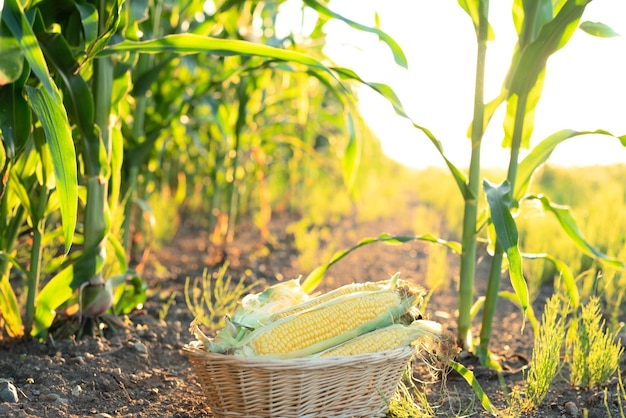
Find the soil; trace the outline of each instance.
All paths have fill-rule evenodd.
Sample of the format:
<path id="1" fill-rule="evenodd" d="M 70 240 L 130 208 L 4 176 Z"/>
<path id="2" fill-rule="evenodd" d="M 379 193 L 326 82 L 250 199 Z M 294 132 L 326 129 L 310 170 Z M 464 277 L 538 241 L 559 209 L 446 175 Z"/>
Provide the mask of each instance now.
<path id="1" fill-rule="evenodd" d="M 151 291 L 145 306 L 124 318 L 125 326 L 117 330 L 104 328 L 103 335 L 43 342 L 25 341 L 0 346 L 0 378 L 9 379 L 17 389 L 18 401 L 14 403 L 0 402 L 0 417 L 212 417 L 191 365 L 180 349 L 193 339 L 188 330 L 193 317 L 185 301 L 184 291 L 186 277 L 200 277 L 204 270 L 217 271 L 224 260 L 228 261 L 228 274 L 235 280 L 244 276 L 270 284 L 309 273 L 301 270 L 292 236 L 285 232 L 293 217 L 283 213 L 274 215 L 271 223 L 272 241 L 263 243 L 253 225 L 242 225 L 239 234 L 222 255 L 208 247 L 208 233 L 195 225 L 182 223 L 171 244 L 150 254 L 143 276 Z M 459 355 L 458 360 L 471 370 L 490 399 L 499 408 L 506 408 L 505 393 L 522 387 L 523 369 L 530 360 L 533 336 L 528 323 L 523 332 L 519 309 L 504 299 L 498 305 L 491 348 L 505 369 L 500 375 L 482 366 L 471 355 Z M 353 252 L 330 269 L 323 286 L 331 288 L 347 282 L 381 280 L 397 272 L 418 284 L 424 284 L 430 247 L 421 241 L 398 245 L 372 244 Z M 615 378 L 608 387 L 588 390 L 571 388 L 563 371 L 555 380 L 544 402 L 531 416 L 545 417 L 576 416 L 603 417 L 620 415 Z M 491 416 L 482 409 L 471 387 L 453 371 L 443 379 L 430 377 L 416 360 L 416 376 L 424 381 L 430 403 L 441 416 Z M 367 222 L 345 219 L 331 226 L 332 235 L 321 247 L 332 244 L 336 248 L 348 248 L 363 238 L 377 236 L 384 231 L 393 234 L 414 234 L 410 227 L 412 210 L 410 206 L 401 216 Z M 450 281 L 434 292 L 427 306 L 427 315 L 455 332 L 458 278 L 458 258 L 451 254 L 448 259 Z M 475 295 L 484 295 L 487 264 L 479 261 Z M 552 289 L 548 283 L 534 303 L 538 313 Z"/>

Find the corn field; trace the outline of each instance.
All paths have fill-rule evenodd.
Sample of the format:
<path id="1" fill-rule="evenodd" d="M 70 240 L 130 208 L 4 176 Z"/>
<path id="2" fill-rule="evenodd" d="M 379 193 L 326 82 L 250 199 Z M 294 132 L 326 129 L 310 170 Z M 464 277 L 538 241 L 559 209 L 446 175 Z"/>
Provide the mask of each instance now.
<path id="1" fill-rule="evenodd" d="M 377 36 L 400 68 L 409 66 L 404 51 L 377 20 L 357 22 L 334 11 L 332 2 L 309 0 L 298 2 L 298 19 L 313 21 L 308 30 L 278 31 L 287 1 L 113 0 L 0 0 L 0 342 L 78 337 L 143 305 L 151 294 L 142 275 L 151 250 L 167 244 L 185 218 L 207 232 L 209 253 L 215 263 L 221 265 L 241 229 L 254 226 L 264 242 L 272 242 L 270 223 L 277 212 L 297 213 L 301 220 L 289 227 L 302 260 L 319 250 L 322 239 L 333 240 L 331 223 L 357 215 L 357 221 L 391 214 L 415 195 L 420 204 L 414 234 L 354 238 L 354 247 L 325 253 L 326 259 L 309 258 L 301 288 L 312 294 L 333 265 L 367 244 L 419 241 L 454 254 L 459 262 L 456 340 L 459 350 L 476 356 L 481 364 L 499 370 L 490 350 L 498 341 L 491 333 L 498 300 L 506 299 L 520 308 L 520 320 L 540 336 L 542 315 L 532 308 L 541 287 L 550 282 L 569 310 L 572 333 L 585 305 L 600 301 L 593 314 L 606 317 L 609 331 L 619 333 L 625 304 L 626 235 L 624 166 L 610 166 L 582 172 L 549 166 L 550 154 L 570 138 L 604 136 L 626 147 L 626 132 L 561 129 L 529 147 L 550 58 L 566 46 L 575 30 L 600 38 L 618 36 L 607 24 L 585 21 L 585 10 L 591 0 L 515 0 L 510 2 L 517 39 L 502 87 L 495 97 L 485 96 L 485 64 L 493 35 L 488 0 L 459 0 L 476 34 L 476 58 L 473 112 L 467 134 L 472 148 L 464 167 L 450 161 L 441 140 L 418 115 L 409 114 L 389 85 L 362 79 L 353 69 L 336 66 L 325 53 L 326 23 L 337 20 L 355 32 Z M 445 169 L 416 172 L 389 160 L 359 112 L 357 88 L 373 89 L 437 151 Z M 502 146 L 511 152 L 505 173 L 481 167 L 481 142 L 498 109 L 504 111 Z M 476 261 L 485 256 L 490 264 L 485 295 L 475 294 Z M 434 272 L 445 259 L 441 252 L 431 264 L 438 283 L 450 279 L 447 268 Z M 543 318 L 564 324 L 556 310 Z M 512 291 L 503 291 L 502 280 L 509 280 Z"/>

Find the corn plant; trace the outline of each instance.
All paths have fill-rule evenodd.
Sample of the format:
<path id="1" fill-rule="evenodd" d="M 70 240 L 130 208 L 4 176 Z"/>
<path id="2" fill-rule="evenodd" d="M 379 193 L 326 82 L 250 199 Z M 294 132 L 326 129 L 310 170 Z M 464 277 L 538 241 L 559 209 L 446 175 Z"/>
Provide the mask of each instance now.
<path id="1" fill-rule="evenodd" d="M 582 236 L 568 210 L 553 203 L 544 195 L 526 196 L 525 192 L 532 176 L 538 167 L 547 160 L 554 148 L 563 141 L 574 136 L 589 134 L 593 132 L 560 131 L 540 142 L 521 162 L 519 156 L 521 148 L 528 148 L 533 126 L 534 110 L 541 95 L 547 59 L 566 44 L 578 24 L 588 2 L 569 1 L 555 6 L 550 2 L 517 2 L 514 12 L 514 20 L 518 35 L 518 41 L 510 69 L 499 96 L 486 105 L 482 94 L 484 49 L 488 38 L 488 1 L 479 1 L 466 7 L 476 26 L 478 49 L 475 111 L 472 126 L 472 154 L 468 184 L 472 194 L 467 196 L 463 237 L 464 254 L 461 258 L 461 281 L 459 311 L 459 339 L 467 349 L 472 347 L 469 314 L 473 284 L 476 231 L 484 225 L 492 224 L 495 231 L 490 233 L 493 255 L 483 314 L 478 355 L 487 363 L 492 323 L 499 291 L 502 263 L 506 254 L 511 281 L 522 309 L 535 326 L 536 322 L 530 308 L 527 287 L 523 275 L 519 250 L 517 228 L 512 214 L 521 199 L 538 199 L 545 210 L 554 214 L 569 237 L 584 251 L 613 265 L 623 265 L 619 261 L 611 259 L 589 245 Z M 477 217 L 475 198 L 478 194 L 478 178 L 480 174 L 480 145 L 486 124 L 501 103 L 506 103 L 503 145 L 512 149 L 506 181 L 499 185 L 492 184 L 485 180 L 482 185 L 489 205 L 489 215 Z M 567 282 L 571 294 L 575 294 L 574 283 Z M 621 141 L 626 144 L 625 137 L 620 137 Z M 601 130 L 596 133 L 610 134 Z"/>
<path id="2" fill-rule="evenodd" d="M 611 29 L 601 24 L 579 23 L 589 1 L 571 0 L 557 3 L 550 1 L 513 1 L 513 19 L 518 37 L 508 73 L 498 96 L 486 103 L 484 95 L 485 64 L 487 57 L 487 43 L 494 35 L 488 19 L 489 0 L 475 0 L 458 2 L 471 18 L 475 29 L 477 45 L 474 112 L 469 132 L 472 145 L 467 175 L 448 159 L 441 142 L 429 129 L 413 121 L 390 88 L 377 86 L 377 90 L 389 100 L 398 114 L 410 120 L 415 128 L 423 133 L 439 152 L 460 192 L 464 202 L 461 243 L 457 243 L 427 234 L 414 237 L 394 237 L 384 234 L 376 238 L 364 239 L 351 249 L 335 254 L 329 263 L 313 271 L 304 283 L 305 288 L 315 287 L 327 269 L 348 253 L 363 245 L 375 242 L 405 242 L 412 239 L 424 239 L 446 245 L 460 255 L 459 313 L 457 335 L 460 346 L 477 354 L 483 363 L 499 367 L 490 360 L 489 348 L 493 318 L 500 292 L 502 269 L 508 270 L 514 293 L 513 299 L 534 328 L 538 325 L 530 303 L 528 289 L 523 273 L 517 226 L 514 217 L 523 200 L 537 202 L 545 212 L 554 215 L 563 230 L 579 251 L 611 267 L 623 269 L 624 262 L 608 256 L 590 244 L 581 232 L 568 207 L 556 204 L 545 194 L 527 194 L 528 188 L 535 172 L 545 163 L 558 145 L 571 138 L 591 134 L 615 136 L 604 130 L 588 131 L 561 130 L 542 140 L 522 159 L 519 152 L 529 146 L 534 124 L 534 113 L 542 92 L 548 58 L 565 46 L 578 26 L 592 34 L 602 36 L 615 36 Z M 506 179 L 498 184 L 487 180 L 481 167 L 481 145 L 483 136 L 495 112 L 502 106 L 506 107 L 503 146 L 511 149 Z M 486 295 L 474 301 L 474 279 L 477 256 L 477 244 L 480 234 L 485 234 L 489 242 L 489 251 L 492 256 Z M 554 263 L 561 274 L 573 307 L 578 307 L 578 290 L 572 274 L 564 263 L 548 255 L 536 254 L 530 257 L 543 257 Z M 475 350 L 472 334 L 472 312 L 476 312 L 482 307 L 482 320 L 479 343 Z M 479 210 L 480 197 L 486 198 L 487 204 L 484 210 Z M 615 137 L 626 147 L 626 135 Z"/>
<path id="3" fill-rule="evenodd" d="M 28 194 L 20 193 L 21 204 L 27 209 L 22 215 L 33 227 L 30 263 L 26 273 L 28 294 L 25 320 L 22 326 L 14 294 L 8 283 L 8 269 L 3 271 L 3 315 L 13 326 L 9 334 L 18 337 L 25 334 L 44 335 L 54 318 L 54 311 L 70 298 L 75 290 L 81 289 L 81 300 L 86 308 L 84 313 L 97 315 L 110 307 L 112 302 L 111 289 L 105 286 L 101 273 L 106 241 L 106 197 L 108 168 L 104 162 L 110 159 L 108 116 L 110 97 L 108 90 L 110 71 L 106 60 L 84 60 L 81 67 L 73 56 L 72 47 L 81 49 L 107 39 L 105 20 L 98 22 L 98 10 L 92 5 L 79 5 L 65 15 L 53 16 L 50 2 L 42 2 L 25 10 L 19 2 L 7 1 L 2 8 L 2 29 L 8 42 L 17 47 L 11 62 L 4 61 L 4 65 L 14 65 L 21 69 L 3 82 L 3 90 L 8 100 L 3 110 L 2 132 L 4 155 L 4 169 L 9 175 L 8 188 L 18 188 L 28 177 L 18 177 L 19 172 L 13 170 L 13 164 L 21 158 L 32 159 L 36 155 L 31 144 L 42 150 L 47 149 L 46 154 L 39 152 L 39 161 L 45 174 L 36 177 L 42 189 L 26 191 L 38 196 L 35 207 L 27 202 Z M 53 211 L 58 204 L 60 211 L 66 258 L 58 263 L 54 277 L 40 290 L 42 244 L 47 233 L 46 206 Z M 82 251 L 69 254 L 74 241 L 77 222 L 79 188 L 77 166 L 78 159 L 84 167 L 85 203 L 80 231 Z M 79 69 L 92 72 L 91 86 L 85 80 Z M 76 128 L 76 142 L 80 147 L 75 149 L 70 120 Z M 72 27 L 86 29 L 80 33 L 68 33 Z M 4 251 L 11 250 L 13 243 L 7 242 Z M 15 217 L 16 227 L 26 227 Z M 56 23 L 61 30 L 46 26 Z M 15 212 L 6 214 L 11 221 Z"/>
<path id="4" fill-rule="evenodd" d="M 385 86 L 365 82 L 349 69 L 325 66 L 319 46 L 304 54 L 289 36 L 283 40 L 271 35 L 279 3 L 225 2 L 208 12 L 203 1 L 134 3 L 115 0 L 69 1 L 59 10 L 52 0 L 22 4 L 16 0 L 2 2 L 0 108 L 2 190 L 0 194 L 3 227 L 0 266 L 0 311 L 8 334 L 13 337 L 31 335 L 44 338 L 60 310 L 78 303 L 81 317 L 97 317 L 113 306 L 115 297 L 134 302 L 143 294 L 128 266 L 132 232 L 143 229 L 141 222 L 147 194 L 167 178 L 156 167 L 173 156 L 177 164 L 186 166 L 193 175 L 205 177 L 199 167 L 207 167 L 212 181 L 208 188 L 212 223 L 217 241 L 232 239 L 239 214 L 246 208 L 250 180 L 266 179 L 270 156 L 290 170 L 304 158 L 313 162 L 334 136 L 341 137 L 333 151 L 340 156 L 342 174 L 347 185 L 353 184 L 360 148 L 354 125 L 354 100 L 347 82 L 352 81 L 366 84 L 388 95 Z M 391 49 L 398 64 L 407 65 L 398 45 L 380 29 L 360 25 L 332 12 L 324 4 L 311 0 L 304 3 L 319 14 L 314 36 L 322 36 L 322 27 L 328 19 L 342 19 L 355 29 L 376 33 Z M 62 236 L 65 248 L 44 272 L 40 262 L 48 235 Z M 10 280 L 18 272 L 27 277 L 25 319 Z M 318 138 L 308 124 L 308 104 L 326 109 Z M 16 245 L 24 235 L 30 235 L 28 264 L 15 258 Z M 298 107 L 293 130 L 284 130 L 284 115 Z M 268 220 L 268 186 L 258 199 Z M 318 94 L 302 88 L 313 79 L 325 94 Z M 281 90 L 290 76 L 293 87 L 286 99 Z M 311 173 L 297 170 L 301 182 Z M 115 291 L 115 285 L 128 282 L 123 291 Z M 319 166 L 304 164 L 305 169 L 320 170 Z M 181 158 L 181 150 L 194 149 Z M 263 16 L 261 27 L 254 16 Z M 120 274 L 110 278 L 110 270 Z"/>
<path id="5" fill-rule="evenodd" d="M 514 17 L 518 40 L 509 71 L 499 96 L 486 104 L 484 98 L 484 72 L 488 41 L 493 34 L 488 21 L 489 1 L 459 2 L 472 19 L 477 37 L 477 54 L 474 113 L 470 130 L 472 145 L 468 176 L 461 172 L 446 156 L 442 145 L 432 133 L 424 127 L 414 124 L 416 128 L 424 132 L 439 151 L 457 184 L 465 202 L 462 240 L 459 300 L 458 341 L 466 350 L 473 350 L 471 327 L 476 251 L 477 233 L 487 227 L 491 243 L 492 262 L 486 297 L 479 302 L 484 303 L 478 355 L 485 364 L 489 362 L 488 348 L 491 337 L 491 326 L 500 288 L 501 269 L 506 255 L 511 282 L 519 305 L 535 327 L 536 320 L 529 304 L 528 290 L 523 275 L 517 228 L 512 215 L 521 199 L 534 199 L 540 201 L 543 208 L 556 216 L 566 233 L 581 250 L 614 266 L 623 266 L 622 262 L 610 258 L 591 246 L 582 236 L 568 209 L 552 203 L 546 195 L 524 195 L 534 173 L 549 157 L 557 145 L 570 138 L 591 133 L 612 135 L 605 131 L 586 132 L 567 130 L 560 131 L 543 140 L 521 162 L 519 156 L 521 148 L 528 148 L 534 121 L 534 110 L 541 95 L 547 59 L 566 44 L 578 24 L 588 2 L 567 1 L 554 7 L 551 1 L 515 2 Z M 480 153 L 483 134 L 494 113 L 502 104 L 506 104 L 503 145 L 512 149 L 506 180 L 500 184 L 494 184 L 483 178 L 483 190 L 488 203 L 488 212 L 478 213 L 481 177 Z M 566 282 L 569 292 L 575 298 L 576 290 L 573 282 Z M 408 117 L 397 102 L 394 107 L 398 113 Z M 610 29 L 599 24 L 602 33 L 611 34 Z M 626 146 L 626 135 L 619 140 Z"/>

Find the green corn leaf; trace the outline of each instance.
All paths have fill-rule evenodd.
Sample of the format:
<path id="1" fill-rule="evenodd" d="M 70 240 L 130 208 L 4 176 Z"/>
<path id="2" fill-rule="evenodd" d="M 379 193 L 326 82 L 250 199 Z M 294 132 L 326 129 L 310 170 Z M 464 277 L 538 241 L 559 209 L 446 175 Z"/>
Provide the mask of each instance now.
<path id="1" fill-rule="evenodd" d="M 504 86 L 498 97 L 485 104 L 484 110 L 483 123 L 483 132 L 480 134 L 482 135 L 488 126 L 492 118 L 497 110 L 500 106 L 506 99 L 508 95 L 508 90 Z M 471 122 L 469 126 L 466 134 L 468 138 L 471 138 L 471 134 L 473 127 L 473 122 Z"/>
<path id="2" fill-rule="evenodd" d="M 90 279 L 93 271 L 93 259 L 98 264 L 97 268 L 100 270 L 104 261 L 98 251 L 98 247 L 82 254 L 72 263 L 67 265 L 48 282 L 39 293 L 36 304 L 35 317 L 35 321 L 32 333 L 34 337 L 44 338 L 47 334 L 49 328 L 55 317 L 57 308 L 70 299 L 83 283 Z"/>
<path id="3" fill-rule="evenodd" d="M 471 371 L 461 364 L 453 360 L 449 360 L 448 365 L 462 376 L 467 383 L 471 386 L 475 393 L 478 397 L 484 409 L 489 412 L 493 414 L 498 414 L 498 410 L 494 407 Z"/>
<path id="4" fill-rule="evenodd" d="M 532 305 L 530 305 L 526 312 L 529 321 L 533 329 L 533 332 L 538 332 L 539 328 L 539 322 L 536 317 L 532 308 Z M 518 296 L 514 292 L 504 291 L 500 291 L 498 294 L 499 297 L 508 300 L 514 304 L 519 305 L 519 300 Z"/>
<path id="5" fill-rule="evenodd" d="M 471 197 L 472 193 L 467 184 L 465 176 L 445 155 L 441 142 L 427 129 L 413 122 L 402 106 L 396 94 L 389 86 L 380 83 L 366 82 L 359 77 L 354 71 L 344 68 L 336 67 L 329 68 L 313 57 L 296 51 L 287 50 L 240 40 L 222 39 L 207 37 L 188 33 L 184 34 L 168 35 L 160 39 L 138 42 L 126 40 L 120 43 L 105 48 L 99 55 L 108 55 L 120 52 L 138 52 L 152 54 L 167 52 L 182 54 L 188 54 L 207 53 L 222 56 L 242 55 L 247 56 L 258 56 L 277 60 L 294 62 L 318 70 L 325 72 L 335 77 L 354 80 L 370 87 L 387 99 L 392 105 L 396 113 L 412 122 L 413 126 L 424 133 L 438 150 L 452 173 L 463 196 L 467 198 Z"/>
<path id="6" fill-rule="evenodd" d="M 65 40 L 60 34 L 50 33 L 46 33 L 39 36 L 42 49 L 50 64 L 61 77 L 65 88 L 68 109 L 73 120 L 78 126 L 81 133 L 88 141 L 97 143 L 98 139 L 94 127 L 94 108 L 93 99 L 89 85 L 85 81 L 77 70 L 79 65 L 74 59 L 71 49 Z"/>
<path id="7" fill-rule="evenodd" d="M 86 2 L 77 2 L 73 2 L 80 16 L 82 25 L 82 30 L 85 42 L 86 45 L 90 45 L 96 41 L 98 33 L 98 14 L 96 9 L 93 5 Z"/>
<path id="8" fill-rule="evenodd" d="M 578 309 L 580 302 L 580 298 L 574 275 L 573 274 L 567 264 L 547 254 L 521 254 L 524 258 L 533 260 L 540 259 L 544 259 L 552 262 L 560 274 L 571 304 L 574 309 Z"/>
<path id="9" fill-rule="evenodd" d="M 479 296 L 472 306 L 470 310 L 470 316 L 473 320 L 484 305 L 486 300 L 486 296 Z M 498 293 L 498 297 L 508 300 L 515 304 L 519 304 L 519 297 L 514 293 L 506 291 L 501 291 Z"/>
<path id="10" fill-rule="evenodd" d="M 302 288 L 305 292 L 309 293 L 315 289 L 319 284 L 322 280 L 324 275 L 329 268 L 329 264 L 319 266 L 309 273 L 305 279 L 302 284 Z"/>
<path id="11" fill-rule="evenodd" d="M 15 38 L 19 43 L 21 49 L 32 70 L 43 85 L 49 95 L 56 102 L 61 102 L 60 95 L 50 76 L 44 57 L 34 33 L 28 20 L 25 15 L 21 6 L 17 0 L 6 0 L 2 13 L 2 20 L 7 26 Z"/>
<path id="12" fill-rule="evenodd" d="M 518 11 L 523 10 L 525 14 L 523 18 L 524 24 L 532 22 L 532 27 L 523 27 L 519 30 L 520 34 L 517 50 L 512 61 L 506 83 L 509 94 L 505 124 L 505 137 L 503 141 L 503 147 L 510 147 L 514 122 L 518 114 L 526 113 L 521 140 L 521 148 L 528 148 L 533 127 L 535 107 L 541 95 L 547 60 L 553 54 L 567 43 L 576 29 L 581 16 L 590 0 L 567 0 L 557 12 L 556 16 L 548 21 L 552 15 L 551 4 L 546 0 L 539 5 L 533 6 L 532 11 L 523 7 L 533 2 L 523 2 L 514 8 Z M 518 109 L 518 105 L 525 104 L 524 108 Z M 528 20 L 532 16 L 534 20 Z"/>
<path id="13" fill-rule="evenodd" d="M 37 166 L 36 174 L 39 184 L 50 190 L 54 190 L 56 181 L 54 173 L 54 166 L 51 157 L 49 148 L 47 144 L 44 132 L 40 129 L 36 129 L 33 134 L 35 149 L 37 156 L 38 163 Z M 41 219 L 42 214 L 37 214 L 35 219 Z M 37 207 L 38 205 L 33 204 L 33 207 Z M 39 198 L 37 196 L 35 203 Z"/>
<path id="14" fill-rule="evenodd" d="M 534 128 L 535 114 L 535 110 L 542 94 L 545 75 L 545 67 L 538 75 L 534 83 L 528 91 L 520 95 L 516 93 L 509 94 L 507 101 L 505 117 L 503 125 L 505 134 L 502 143 L 502 148 L 510 148 L 513 144 L 513 138 L 515 134 L 515 125 L 518 118 L 523 118 L 523 124 L 521 128 L 519 147 L 526 149 L 530 147 L 530 139 Z"/>
<path id="15" fill-rule="evenodd" d="M 74 290 L 69 284 L 75 278 L 72 274 L 72 267 L 67 267 L 56 275 L 42 290 L 38 296 L 35 312 L 35 323 L 32 331 L 33 335 L 40 338 L 44 338 L 56 315 L 56 310 L 59 306 L 72 297 Z M 60 282 L 64 282 L 67 286 L 59 286 Z"/>
<path id="16" fill-rule="evenodd" d="M 480 311 L 484 305 L 486 300 L 486 296 L 481 296 L 476 299 L 476 300 L 472 305 L 470 309 L 470 318 L 473 320 Z"/>
<path id="17" fill-rule="evenodd" d="M 8 274 L 0 277 L 0 316 L 5 321 L 4 328 L 8 334 L 9 337 L 17 338 L 22 337 L 24 333 L 24 329 L 20 314 L 20 311 L 16 296 L 8 279 Z M 8 255 L 0 251 L 0 258 L 4 258 Z"/>
<path id="18" fill-rule="evenodd" d="M 104 30 L 100 34 L 96 40 L 88 46 L 87 51 L 81 63 L 81 67 L 85 63 L 91 60 L 104 49 L 109 42 L 111 38 L 115 33 L 118 27 L 120 20 L 120 12 L 125 0 L 115 0 L 113 6 L 104 26 Z M 104 17 L 100 15 L 99 19 L 104 19 Z"/>
<path id="19" fill-rule="evenodd" d="M 20 90 L 16 89 L 14 85 L 6 86 L 0 88 L 0 131 L 2 131 L 4 145 L 9 159 L 13 159 L 25 145 L 29 137 L 31 126 L 31 113 L 28 104 L 22 95 Z"/>
<path id="20" fill-rule="evenodd" d="M 607 25 L 603 23 L 599 22 L 595 22 L 585 21 L 580 24 L 580 29 L 589 34 L 598 37 L 607 38 L 621 36 Z"/>
<path id="21" fill-rule="evenodd" d="M 523 48 L 536 39 L 542 27 L 554 18 L 553 0 L 540 0 L 534 1 L 514 0 L 512 11 L 514 24 L 519 38 L 519 45 Z"/>
<path id="22" fill-rule="evenodd" d="M 232 56 L 236 55 L 253 56 L 258 56 L 286 61 L 290 61 L 317 68 L 327 70 L 326 66 L 316 59 L 303 53 L 240 40 L 213 38 L 188 33 L 168 35 L 161 38 L 147 41 L 132 41 L 126 40 L 116 44 L 108 46 L 99 53 L 100 57 L 122 52 L 139 52 L 149 54 L 155 54 L 167 52 L 179 54 L 190 54 L 207 53 L 220 56 Z"/>
<path id="23" fill-rule="evenodd" d="M 344 152 L 342 160 L 342 168 L 344 180 L 349 191 L 352 191 L 355 182 L 361 154 L 361 142 L 355 132 L 354 122 L 351 114 L 347 113 L 347 120 L 349 142 Z"/>
<path id="24" fill-rule="evenodd" d="M 18 338 L 24 336 L 24 327 L 20 313 L 20 307 L 10 282 L 8 273 L 0 278 L 0 315 L 5 320 L 4 328 L 8 335 L 13 338 Z M 29 273 L 22 266 L 19 261 L 3 251 L 0 251 L 0 260 L 6 263 L 10 263 L 25 276 Z"/>
<path id="25" fill-rule="evenodd" d="M 22 274 L 26 275 L 28 274 L 28 270 L 22 266 L 18 260 L 9 254 L 3 251 L 0 251 L 0 260 L 4 261 L 9 263 Z"/>
<path id="26" fill-rule="evenodd" d="M 0 160 L 5 161 L 4 165 L 0 171 L 0 199 L 1 201 L 4 197 L 9 174 L 13 166 L 12 161 L 7 159 L 5 149 L 2 147 L 0 147 Z"/>
<path id="27" fill-rule="evenodd" d="M 153 66 L 144 73 L 139 75 L 131 86 L 132 90 L 131 94 L 135 97 L 144 97 L 151 88 L 151 87 L 162 71 L 168 67 L 175 58 L 175 56 L 171 56 L 158 62 L 157 64 Z M 243 67 L 234 71 L 242 70 L 246 67 Z"/>
<path id="28" fill-rule="evenodd" d="M 31 219 L 34 217 L 33 212 L 33 206 L 31 202 L 30 196 L 26 187 L 23 182 L 27 180 L 20 176 L 20 174 L 15 170 L 10 170 L 9 175 L 8 189 L 16 196 L 19 201 L 19 205 L 23 207 L 26 212 L 26 216 Z"/>
<path id="29" fill-rule="evenodd" d="M 386 33 L 377 27 L 371 27 L 363 25 L 342 16 L 332 11 L 322 4 L 315 0 L 304 0 L 305 4 L 319 13 L 329 17 L 337 19 L 342 21 L 349 25 L 352 28 L 377 35 L 381 41 L 385 42 L 390 48 L 396 63 L 404 68 L 408 68 L 408 63 L 405 55 L 402 49 L 394 39 Z"/>
<path id="30" fill-rule="evenodd" d="M 605 130 L 587 131 L 561 130 L 547 137 L 537 144 L 523 160 L 519 163 L 514 196 L 515 200 L 521 200 L 523 196 L 527 191 L 534 173 L 544 162 L 546 162 L 556 147 L 565 140 L 581 135 L 598 134 L 616 137 Z M 616 136 L 626 148 L 626 136 L 621 137 Z"/>
<path id="31" fill-rule="evenodd" d="M 137 275 L 121 275 L 124 280 L 120 283 L 112 283 L 114 290 L 115 288 L 114 299 L 114 311 L 116 315 L 124 315 L 128 314 L 145 302 L 147 294 L 147 284 Z M 117 276 L 108 280 L 111 281 L 116 281 Z"/>
<path id="32" fill-rule="evenodd" d="M 120 240 L 116 238 L 113 234 L 107 234 L 107 242 L 109 246 L 113 248 L 118 268 L 122 271 L 128 271 L 128 266 L 126 256 L 126 251 Z M 154 228 L 155 227 L 154 223 L 157 221 L 152 221 L 155 216 L 151 216 L 151 223 L 150 227 Z"/>
<path id="33" fill-rule="evenodd" d="M 381 83 L 367 82 L 363 80 L 355 73 L 351 70 L 344 68 L 332 67 L 341 77 L 355 80 L 368 86 L 380 94 L 389 101 L 398 115 L 407 119 L 412 123 L 413 127 L 423 132 L 440 153 L 453 176 L 465 200 L 473 198 L 473 194 L 468 185 L 465 174 L 454 165 L 446 156 L 442 144 L 429 129 L 419 125 L 414 122 L 404 109 L 399 99 L 393 89 L 387 85 Z"/>
<path id="34" fill-rule="evenodd" d="M 532 199 L 541 201 L 543 209 L 555 215 L 559 223 L 567 235 L 578 248 L 586 254 L 607 264 L 618 269 L 622 269 L 626 267 L 625 263 L 601 252 L 586 241 L 582 233 L 579 229 L 568 207 L 556 204 L 550 201 L 547 196 L 541 194 L 528 196 L 525 199 Z"/>
<path id="35" fill-rule="evenodd" d="M 24 58 L 19 44 L 16 39 L 2 34 L 2 30 L 0 28 L 0 86 L 3 86 L 12 83 L 19 78 L 23 70 L 23 64 Z"/>
<path id="36" fill-rule="evenodd" d="M 143 22 L 149 19 L 150 4 L 150 0 L 135 0 L 128 3 L 129 11 L 130 9 L 130 14 L 129 18 L 132 22 L 136 22 L 138 23 Z"/>
<path id="37" fill-rule="evenodd" d="M 520 306 L 525 316 L 529 307 L 529 297 L 527 285 L 523 276 L 522 261 L 518 246 L 518 233 L 516 224 L 511 214 L 510 210 L 512 206 L 511 191 L 510 184 L 507 179 L 503 184 L 496 186 L 484 179 L 483 186 L 490 210 L 492 220 L 498 241 L 506 253 L 509 265 L 509 272 L 512 285 L 517 295 Z"/>
<path id="38" fill-rule="evenodd" d="M 56 96 L 50 96 L 46 90 L 26 86 L 27 94 L 34 112 L 42 126 L 48 143 L 53 163 L 56 180 L 56 186 L 61 204 L 61 213 L 63 225 L 66 255 L 71 246 L 77 219 L 78 198 L 77 193 L 78 184 L 77 177 L 76 156 L 69 123 L 64 108 Z"/>
<path id="39" fill-rule="evenodd" d="M 109 201 L 113 211 L 120 200 L 120 195 L 122 179 L 122 170 L 124 159 L 124 138 L 119 129 L 114 129 L 111 133 L 111 142 L 112 146 L 111 151 L 111 162 L 110 167 L 111 171 L 110 180 L 111 186 L 109 192 Z"/>
<path id="40" fill-rule="evenodd" d="M 573 34 L 581 16 L 590 0 L 568 0 L 558 12 L 554 18 L 540 27 L 540 29 L 535 38 L 526 46 L 522 49 L 519 61 L 514 69 L 514 75 L 511 81 L 511 92 L 521 95 L 529 91 L 535 83 L 540 73 L 544 71 L 546 64 L 548 58 L 567 43 Z"/>
<path id="41" fill-rule="evenodd" d="M 431 234 L 404 236 L 406 235 L 392 235 L 384 233 L 376 237 L 368 237 L 361 240 L 354 246 L 348 249 L 339 251 L 335 253 L 327 264 L 320 266 L 313 270 L 305 279 L 302 283 L 302 287 L 305 292 L 310 292 L 318 286 L 327 270 L 334 264 L 339 261 L 352 252 L 366 245 L 380 242 L 388 244 L 401 244 L 413 241 L 423 241 L 443 245 L 458 254 L 462 252 L 461 244 L 457 242 L 444 240 L 436 237 Z"/>
<path id="42" fill-rule="evenodd" d="M 463 9 L 471 18 L 477 35 L 479 31 L 480 14 L 481 10 L 486 14 L 487 11 L 480 7 L 480 2 L 485 3 L 485 0 L 458 0 L 458 3 Z M 487 40 L 495 40 L 495 34 L 490 24 L 488 24 Z M 484 20 L 488 22 L 487 16 L 484 16 Z"/>
<path id="43" fill-rule="evenodd" d="M 215 15 L 219 15 L 226 12 L 235 7 L 238 7 L 242 5 L 245 1 L 246 0 L 225 0 L 219 7 L 214 14 Z"/>

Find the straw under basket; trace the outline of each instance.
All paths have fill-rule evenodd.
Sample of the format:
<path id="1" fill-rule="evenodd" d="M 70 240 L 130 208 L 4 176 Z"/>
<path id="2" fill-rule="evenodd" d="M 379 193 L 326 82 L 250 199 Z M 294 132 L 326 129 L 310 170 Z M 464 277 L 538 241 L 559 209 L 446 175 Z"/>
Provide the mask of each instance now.
<path id="1" fill-rule="evenodd" d="M 314 358 L 303 358 L 284 360 L 249 358 L 207 352 L 192 343 L 184 347 L 183 352 L 192 364 L 214 417 L 281 418 L 314 418 L 384 417 L 389 409 L 388 404 L 397 387 L 406 366 L 414 354 L 414 347 L 406 347 L 396 350 L 342 357 Z"/>

